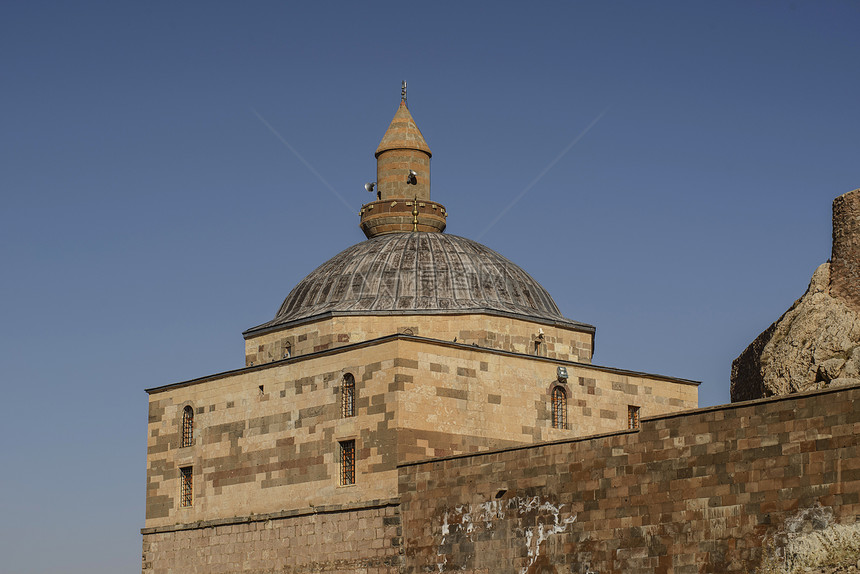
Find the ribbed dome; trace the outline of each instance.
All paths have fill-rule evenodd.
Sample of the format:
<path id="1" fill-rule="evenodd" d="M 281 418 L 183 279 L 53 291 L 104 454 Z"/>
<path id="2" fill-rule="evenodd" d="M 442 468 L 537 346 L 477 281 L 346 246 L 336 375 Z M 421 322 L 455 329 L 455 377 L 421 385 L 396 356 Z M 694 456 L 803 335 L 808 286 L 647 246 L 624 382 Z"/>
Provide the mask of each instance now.
<path id="1" fill-rule="evenodd" d="M 506 314 L 569 325 L 584 325 L 564 318 L 548 292 L 518 266 L 480 243 L 449 234 L 414 232 L 379 236 L 350 247 L 323 264 L 300 282 L 288 295 L 273 320 L 248 331 L 257 331 L 326 314 L 418 314 L 481 313 Z"/>

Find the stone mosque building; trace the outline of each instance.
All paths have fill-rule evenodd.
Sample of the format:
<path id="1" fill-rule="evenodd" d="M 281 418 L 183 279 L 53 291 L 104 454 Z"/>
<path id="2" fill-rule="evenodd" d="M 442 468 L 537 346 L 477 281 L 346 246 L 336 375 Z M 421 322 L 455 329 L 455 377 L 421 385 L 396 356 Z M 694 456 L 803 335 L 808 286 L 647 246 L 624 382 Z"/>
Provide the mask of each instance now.
<path id="1" fill-rule="evenodd" d="M 143 544 L 143 573 L 308 572 L 541 571 L 549 534 L 562 532 L 577 519 L 563 516 L 562 508 L 575 509 L 583 492 L 599 487 L 604 496 L 660 498 L 673 488 L 668 484 L 650 495 L 633 486 L 611 495 L 620 471 L 612 467 L 624 441 L 633 440 L 697 407 L 697 382 L 592 364 L 595 327 L 564 317 L 547 291 L 520 267 L 479 242 L 445 233 L 447 210 L 430 195 L 430 149 L 408 109 L 404 96 L 376 151 L 375 200 L 362 206 L 359 225 L 368 239 L 337 254 L 298 283 L 288 294 L 272 320 L 245 331 L 245 365 L 238 369 L 149 389 L 146 508 Z M 474 545 L 499 537 L 490 531 L 502 506 L 529 518 L 531 525 L 513 527 L 505 536 L 522 539 L 476 555 Z M 601 457 L 588 472 L 572 463 L 556 471 L 533 454 L 547 445 L 583 450 L 577 461 Z M 481 498 L 438 508 L 432 518 L 409 517 L 453 496 Z M 472 529 L 462 508 L 496 508 Z M 483 470 L 481 476 L 447 469 L 452 463 Z M 580 521 L 600 504 L 582 502 Z M 560 503 L 552 497 L 573 488 L 570 502 Z M 478 568 L 493 557 L 501 562 L 495 567 Z M 590 552 L 592 563 L 599 563 L 597 550 Z M 608 513 L 597 523 L 612 524 Z M 540 524 L 539 535 L 527 535 Z"/>

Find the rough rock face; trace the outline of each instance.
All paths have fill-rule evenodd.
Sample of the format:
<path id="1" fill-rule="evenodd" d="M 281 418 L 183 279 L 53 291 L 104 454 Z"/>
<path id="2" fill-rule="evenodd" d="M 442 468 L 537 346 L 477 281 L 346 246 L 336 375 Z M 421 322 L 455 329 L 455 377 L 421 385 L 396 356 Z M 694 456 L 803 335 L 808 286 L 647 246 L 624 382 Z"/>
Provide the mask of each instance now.
<path id="1" fill-rule="evenodd" d="M 828 289 L 830 281 L 830 263 L 824 263 L 816 270 L 806 293 L 778 320 L 765 331 L 732 363 L 731 396 L 733 402 L 820 388 L 829 384 L 845 384 L 860 383 L 860 317 L 841 300 L 830 295 Z"/>
<path id="2" fill-rule="evenodd" d="M 823 506 L 819 503 L 810 508 L 800 509 L 795 515 L 788 518 L 776 533 L 765 538 L 763 546 L 765 551 L 762 562 L 755 572 L 762 574 L 852 574 L 860 571 L 860 523 L 848 524 L 839 524 L 834 521 L 832 508 Z"/>
<path id="3" fill-rule="evenodd" d="M 734 402 L 821 388 L 826 386 L 860 384 L 860 306 L 855 295 L 860 287 L 857 271 L 860 267 L 860 189 L 842 195 L 834 201 L 833 263 L 824 263 L 815 272 L 806 293 L 781 317 L 750 344 L 732 364 L 731 383 L 731 397 Z"/>

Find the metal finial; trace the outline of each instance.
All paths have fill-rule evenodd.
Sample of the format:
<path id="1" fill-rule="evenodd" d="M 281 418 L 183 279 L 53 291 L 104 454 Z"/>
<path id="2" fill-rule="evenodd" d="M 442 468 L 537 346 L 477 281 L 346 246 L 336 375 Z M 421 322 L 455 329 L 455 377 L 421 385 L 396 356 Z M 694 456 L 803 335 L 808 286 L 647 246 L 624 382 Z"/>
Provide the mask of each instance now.
<path id="1" fill-rule="evenodd" d="M 407 83 L 404 79 L 404 81 L 402 81 L 401 92 L 401 102 L 406 103 L 407 101 Z"/>

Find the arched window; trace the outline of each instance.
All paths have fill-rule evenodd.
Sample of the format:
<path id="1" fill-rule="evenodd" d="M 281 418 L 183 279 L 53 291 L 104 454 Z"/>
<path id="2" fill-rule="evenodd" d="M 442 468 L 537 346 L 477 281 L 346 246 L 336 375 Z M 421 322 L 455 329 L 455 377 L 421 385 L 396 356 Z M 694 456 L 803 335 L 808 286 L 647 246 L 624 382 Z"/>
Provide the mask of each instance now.
<path id="1" fill-rule="evenodd" d="M 192 406 L 186 406 L 183 411 L 182 424 L 182 433 L 180 446 L 182 447 L 191 446 L 193 439 L 193 418 L 194 414 Z"/>
<path id="2" fill-rule="evenodd" d="M 355 380 L 353 375 L 349 373 L 346 373 L 343 378 L 342 385 L 342 416 L 345 418 L 355 416 Z"/>
<path id="3" fill-rule="evenodd" d="M 553 428 L 562 429 L 567 429 L 567 398 L 565 390 L 561 386 L 556 386 L 552 392 L 552 424 Z"/>

